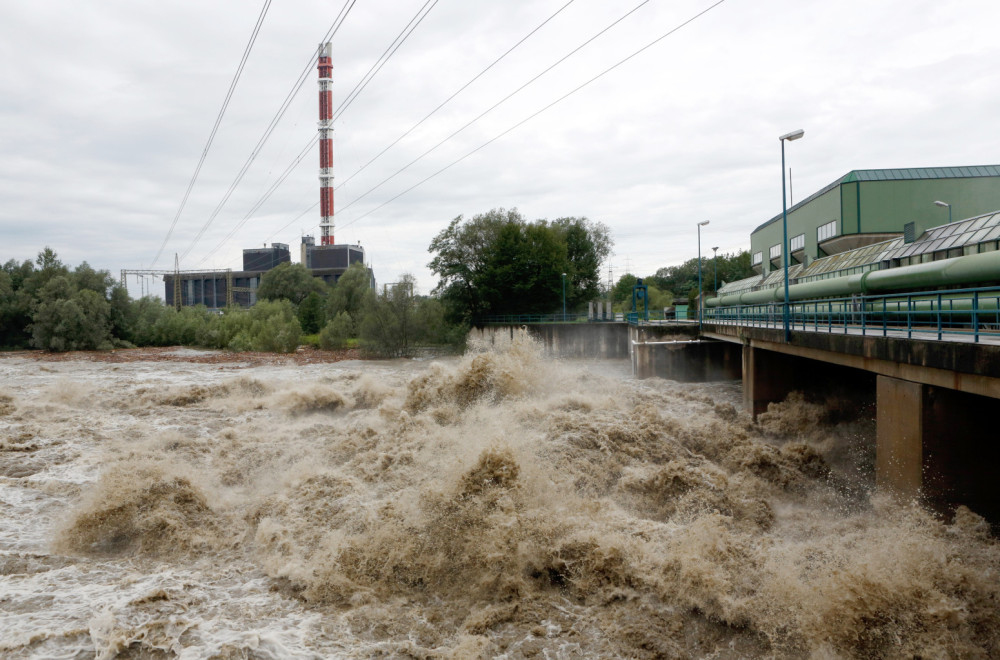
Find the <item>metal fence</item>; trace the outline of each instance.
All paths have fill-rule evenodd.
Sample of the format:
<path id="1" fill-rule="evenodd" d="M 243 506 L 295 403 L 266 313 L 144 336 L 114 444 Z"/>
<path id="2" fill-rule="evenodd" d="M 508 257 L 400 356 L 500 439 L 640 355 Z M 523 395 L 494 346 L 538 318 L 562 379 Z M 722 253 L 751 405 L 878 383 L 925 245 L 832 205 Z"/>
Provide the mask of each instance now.
<path id="1" fill-rule="evenodd" d="M 1000 339 L 1000 287 L 979 288 L 871 296 L 860 295 L 822 300 L 789 303 L 789 326 L 793 330 L 945 340 L 961 340 L 978 342 L 982 339 Z M 783 302 L 763 304 L 705 308 L 703 315 L 703 323 L 783 328 Z"/>
<path id="2" fill-rule="evenodd" d="M 479 325 L 511 325 L 565 323 L 585 323 L 590 320 L 587 314 L 568 314 L 556 313 L 554 314 L 531 314 L 509 315 L 487 315 L 473 318 L 473 323 Z"/>

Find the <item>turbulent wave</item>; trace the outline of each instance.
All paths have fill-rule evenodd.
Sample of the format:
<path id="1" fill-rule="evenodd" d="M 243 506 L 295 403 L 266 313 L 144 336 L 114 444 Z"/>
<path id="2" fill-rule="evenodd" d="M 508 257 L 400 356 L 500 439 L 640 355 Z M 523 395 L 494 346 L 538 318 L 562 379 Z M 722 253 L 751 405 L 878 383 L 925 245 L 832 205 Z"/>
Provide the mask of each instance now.
<path id="1" fill-rule="evenodd" d="M 110 658 L 198 652 L 219 657 L 357 656 L 418 657 L 991 657 L 1000 655 L 1000 548 L 982 518 L 962 507 L 951 522 L 872 492 L 872 425 L 842 401 L 808 401 L 797 393 L 753 422 L 737 409 L 739 392 L 730 385 L 688 385 L 658 380 L 637 382 L 607 374 L 603 364 L 546 361 L 535 344 L 517 337 L 509 346 L 479 349 L 462 358 L 429 363 L 375 363 L 361 373 L 358 367 L 262 368 L 236 380 L 208 365 L 166 384 L 129 370 L 117 380 L 104 374 L 56 374 L 54 384 L 0 393 L 0 405 L 11 406 L 0 442 L 0 465 L 32 460 L 37 472 L 16 479 L 52 519 L 49 554 L 4 533 L 3 580 L 20 572 L 46 589 L 96 594 L 103 570 L 143 574 L 142 588 L 75 625 L 83 632 L 54 634 L 50 618 L 38 614 L 36 636 L 0 647 L 14 657 L 42 656 L 44 634 L 69 648 L 85 639 Z M 41 485 L 79 473 L 82 490 Z M 86 414 L 107 422 L 74 439 Z M 96 386 L 96 410 L 72 411 Z M 45 607 L 27 597 L 8 606 L 32 612 Z M 95 583 L 69 568 L 90 566 Z M 45 424 L 55 405 L 60 427 Z"/>

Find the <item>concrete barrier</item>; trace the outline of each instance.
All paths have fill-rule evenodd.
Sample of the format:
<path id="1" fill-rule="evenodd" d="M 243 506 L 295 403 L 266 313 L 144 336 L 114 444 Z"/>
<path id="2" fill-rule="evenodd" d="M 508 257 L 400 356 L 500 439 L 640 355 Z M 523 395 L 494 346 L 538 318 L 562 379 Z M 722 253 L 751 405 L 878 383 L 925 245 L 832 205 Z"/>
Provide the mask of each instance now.
<path id="1" fill-rule="evenodd" d="M 607 359 L 625 359 L 629 358 L 628 339 L 628 326 L 624 323 L 602 322 L 604 323 L 565 323 L 514 325 L 493 325 L 471 328 L 468 337 L 470 341 L 480 341 L 490 345 L 496 345 L 513 341 L 516 334 L 523 331 L 544 346 L 546 354 L 553 357 Z"/>

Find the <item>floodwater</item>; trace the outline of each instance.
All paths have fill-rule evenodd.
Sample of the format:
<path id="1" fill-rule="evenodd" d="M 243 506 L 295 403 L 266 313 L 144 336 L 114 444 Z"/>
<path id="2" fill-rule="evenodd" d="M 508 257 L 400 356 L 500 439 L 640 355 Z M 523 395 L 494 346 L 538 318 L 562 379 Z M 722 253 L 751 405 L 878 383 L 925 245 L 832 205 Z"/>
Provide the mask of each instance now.
<path id="1" fill-rule="evenodd" d="M 740 409 L 739 383 L 696 385 L 632 380 L 622 363 L 546 360 L 532 343 L 518 339 L 512 346 L 443 360 L 251 366 L 186 362 L 45 362 L 23 356 L 0 358 L 0 656 L 7 658 L 723 658 L 977 658 L 1000 657 L 1000 547 L 979 515 L 961 508 L 951 523 L 871 492 L 874 425 L 835 399 L 816 403 L 793 397 L 753 423 Z"/>

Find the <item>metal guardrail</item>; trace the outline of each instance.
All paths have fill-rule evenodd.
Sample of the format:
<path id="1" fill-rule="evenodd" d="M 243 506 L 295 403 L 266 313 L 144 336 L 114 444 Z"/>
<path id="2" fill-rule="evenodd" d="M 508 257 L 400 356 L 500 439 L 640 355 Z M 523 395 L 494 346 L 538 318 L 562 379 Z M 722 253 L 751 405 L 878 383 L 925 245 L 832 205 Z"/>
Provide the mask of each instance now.
<path id="1" fill-rule="evenodd" d="M 512 325 L 566 323 L 593 323 L 626 322 L 632 325 L 647 323 L 671 323 L 675 322 L 688 323 L 696 322 L 697 318 L 689 318 L 683 314 L 678 319 L 674 314 L 661 311 L 650 311 L 645 317 L 635 312 L 624 314 L 620 312 L 615 314 L 615 318 L 609 319 L 590 318 L 587 314 L 568 314 L 564 315 L 560 313 L 550 314 L 518 315 L 489 315 L 473 318 L 474 324 L 491 325 Z"/>
<path id="2" fill-rule="evenodd" d="M 473 323 L 487 325 L 516 325 L 549 323 L 584 323 L 589 321 L 587 314 L 568 314 L 556 313 L 553 314 L 487 315 L 473 318 Z M 608 322 L 595 319 L 594 322 Z"/>
<path id="3" fill-rule="evenodd" d="M 943 340 L 969 338 L 978 343 L 983 338 L 1000 338 L 1000 287 L 979 288 L 883 295 L 861 295 L 812 301 L 789 302 L 789 325 L 792 330 L 914 338 Z M 703 313 L 703 322 L 707 323 L 761 327 L 782 327 L 783 302 L 706 308 Z"/>

